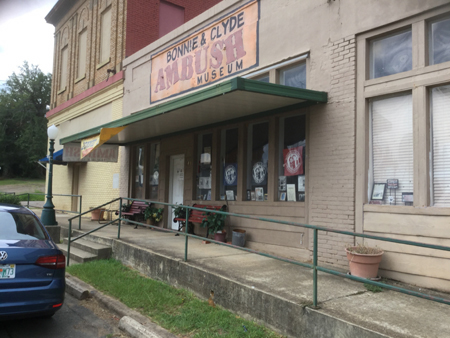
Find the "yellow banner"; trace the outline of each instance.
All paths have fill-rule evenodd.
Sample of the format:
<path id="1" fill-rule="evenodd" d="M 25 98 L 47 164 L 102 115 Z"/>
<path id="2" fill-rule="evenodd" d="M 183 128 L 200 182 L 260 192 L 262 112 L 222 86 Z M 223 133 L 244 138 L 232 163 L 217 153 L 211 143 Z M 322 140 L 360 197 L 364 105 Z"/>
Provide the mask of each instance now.
<path id="1" fill-rule="evenodd" d="M 151 103 L 203 86 L 207 85 L 230 76 L 234 76 L 243 71 L 258 65 L 258 38 L 259 0 L 248 4 L 184 39 L 180 42 L 157 54 L 152 56 L 151 87 Z"/>
<path id="2" fill-rule="evenodd" d="M 102 128 L 99 135 L 88 138 L 81 141 L 81 147 L 80 158 L 82 159 L 94 150 L 99 147 L 121 131 L 127 127 L 125 126 L 121 127 L 113 128 Z"/>

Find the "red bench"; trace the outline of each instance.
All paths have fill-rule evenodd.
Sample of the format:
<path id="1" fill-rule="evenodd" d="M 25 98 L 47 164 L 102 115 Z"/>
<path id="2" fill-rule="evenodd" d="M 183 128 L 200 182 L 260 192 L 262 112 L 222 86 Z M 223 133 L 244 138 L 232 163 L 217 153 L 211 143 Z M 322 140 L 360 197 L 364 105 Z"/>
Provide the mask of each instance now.
<path id="1" fill-rule="evenodd" d="M 130 218 L 130 219 L 133 218 L 133 220 L 138 222 L 144 220 L 144 213 L 146 208 L 152 205 L 150 204 L 145 202 L 139 201 L 132 201 L 130 208 L 126 211 L 122 211 L 122 216 L 126 216 Z M 139 225 L 135 225 L 135 230 L 138 226 Z"/>
<path id="2" fill-rule="evenodd" d="M 202 223 L 204 219 L 206 219 L 207 218 L 206 211 L 202 211 L 193 209 L 189 209 L 189 222 L 192 226 L 194 225 L 190 223 Z M 211 210 L 222 211 L 226 211 L 226 205 L 220 206 L 209 205 L 193 204 L 193 207 Z M 172 221 L 177 222 L 178 222 L 179 226 L 178 231 L 182 231 L 181 230 L 186 224 L 186 218 L 181 217 L 177 217 Z M 191 228 L 187 230 L 189 231 L 187 232 L 194 234 L 192 229 L 191 233 L 189 230 L 193 228 L 189 227 Z M 206 235 L 207 238 L 209 234 L 208 232 L 210 231 L 207 231 L 207 237 Z M 178 236 L 178 234 L 175 235 Z"/>

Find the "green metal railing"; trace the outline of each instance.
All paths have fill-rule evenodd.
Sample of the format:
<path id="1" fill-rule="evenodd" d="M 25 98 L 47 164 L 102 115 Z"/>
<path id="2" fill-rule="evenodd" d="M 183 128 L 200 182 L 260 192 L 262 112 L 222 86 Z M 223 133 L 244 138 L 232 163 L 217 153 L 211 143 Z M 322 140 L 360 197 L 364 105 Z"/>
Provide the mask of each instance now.
<path id="1" fill-rule="evenodd" d="M 64 194 L 52 194 L 52 196 L 73 197 L 77 197 L 79 200 L 78 206 L 79 210 L 75 211 L 58 209 L 54 210 L 57 211 L 69 213 L 81 214 L 82 208 L 82 195 Z M 27 196 L 27 208 L 31 207 L 30 206 L 30 195 L 41 195 L 46 196 L 46 194 L 44 193 L 24 193 L 16 195 L 19 196 Z M 80 228 L 81 226 L 81 218 L 80 216 L 79 223 Z M 44 209 L 41 207 L 35 207 L 37 208 Z"/>
<path id="2" fill-rule="evenodd" d="M 450 305 L 450 300 L 411 290 L 404 288 L 346 274 L 339 271 L 323 267 L 318 265 L 318 243 L 319 231 L 336 233 L 351 236 L 371 239 L 432 249 L 446 251 L 450 251 L 450 247 L 411 241 L 402 240 L 353 232 L 318 226 L 254 216 L 220 211 L 213 212 L 230 216 L 299 227 L 313 230 L 313 264 L 305 263 L 265 253 L 250 249 L 208 239 L 207 240 L 216 244 L 225 246 L 282 261 L 308 268 L 313 269 L 313 306 L 317 308 L 318 302 L 318 271 L 331 274 L 356 281 L 378 286 L 387 289 L 430 300 Z M 119 198 L 104 204 L 96 208 L 99 208 L 120 199 L 119 217 L 112 221 L 73 239 L 74 241 L 118 221 L 118 234 L 117 238 L 120 239 L 121 220 L 125 220 L 129 223 L 151 228 L 156 228 L 161 231 L 182 234 L 185 238 L 185 250 L 184 261 L 188 260 L 188 237 L 204 240 L 207 238 L 188 233 L 189 212 L 186 212 L 186 221 L 185 232 L 179 232 L 176 230 L 161 228 L 157 226 L 151 225 L 122 218 L 122 200 L 131 201 L 137 201 L 173 207 L 181 207 L 187 210 L 196 210 L 210 213 L 212 209 L 205 209 L 193 207 L 185 205 L 173 204 L 156 201 L 128 198 Z M 72 217 L 69 221 L 69 233 L 67 265 L 69 265 L 70 249 L 71 221 L 77 217 L 80 217 L 88 212 Z"/>

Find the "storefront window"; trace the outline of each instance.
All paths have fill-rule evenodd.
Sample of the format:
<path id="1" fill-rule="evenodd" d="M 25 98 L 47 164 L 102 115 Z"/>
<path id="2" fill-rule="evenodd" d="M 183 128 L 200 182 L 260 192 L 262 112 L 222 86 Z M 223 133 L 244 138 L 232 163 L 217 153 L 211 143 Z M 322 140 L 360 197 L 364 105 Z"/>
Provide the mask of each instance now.
<path id="1" fill-rule="evenodd" d="M 412 69 L 412 34 L 411 30 L 410 30 L 370 41 L 370 78 L 372 79 L 407 71 Z"/>
<path id="2" fill-rule="evenodd" d="M 150 145 L 151 150 L 150 153 L 149 176 L 148 174 L 149 189 L 148 198 L 152 200 L 157 200 L 158 198 L 159 175 L 159 167 L 160 147 L 160 143 L 154 143 Z"/>
<path id="3" fill-rule="evenodd" d="M 437 87 L 431 90 L 431 115 L 432 137 L 432 175 L 433 180 L 432 189 L 432 205 L 439 207 L 450 207 L 450 174 L 449 170 L 450 156 L 450 116 L 449 112 L 450 106 L 450 85 Z"/>
<path id="4" fill-rule="evenodd" d="M 370 101 L 371 119 L 371 177 L 369 187 L 369 200 L 371 204 L 409 205 L 413 205 L 413 148 L 412 95 L 408 94 L 379 99 L 374 99 Z"/>
<path id="5" fill-rule="evenodd" d="M 223 130 L 221 136 L 221 162 L 220 177 L 221 181 L 220 186 L 220 200 L 236 200 L 237 189 L 238 149 L 238 128 L 233 129 Z"/>
<path id="6" fill-rule="evenodd" d="M 141 199 L 145 199 L 144 193 L 145 195 L 144 178 L 145 150 L 145 146 L 136 146 L 135 149 L 135 160 L 134 185 L 133 198 Z"/>
<path id="7" fill-rule="evenodd" d="M 266 122 L 263 123 L 253 124 L 249 126 L 248 133 L 247 167 L 247 200 L 251 200 L 262 201 L 267 200 L 267 191 L 269 146 L 268 147 L 269 131 L 269 124 Z"/>
<path id="8" fill-rule="evenodd" d="M 280 124 L 279 153 L 278 170 L 279 174 L 278 179 L 278 201 L 296 201 L 305 202 L 305 157 L 306 135 L 305 129 L 306 120 L 305 115 L 300 115 L 281 119 Z"/>
<path id="9" fill-rule="evenodd" d="M 293 66 L 285 68 L 280 71 L 280 84 L 292 87 L 300 88 L 305 89 L 306 87 L 306 64 L 304 61 L 303 63 L 297 64 Z"/>
<path id="10" fill-rule="evenodd" d="M 270 81 L 270 79 L 269 74 L 265 74 L 263 75 L 262 75 L 253 79 L 254 80 L 262 82 L 269 83 Z"/>
<path id="11" fill-rule="evenodd" d="M 212 164 L 211 160 L 212 154 L 212 134 L 205 134 L 199 135 L 198 142 L 198 159 L 197 182 L 197 200 L 211 200 L 211 182 Z"/>

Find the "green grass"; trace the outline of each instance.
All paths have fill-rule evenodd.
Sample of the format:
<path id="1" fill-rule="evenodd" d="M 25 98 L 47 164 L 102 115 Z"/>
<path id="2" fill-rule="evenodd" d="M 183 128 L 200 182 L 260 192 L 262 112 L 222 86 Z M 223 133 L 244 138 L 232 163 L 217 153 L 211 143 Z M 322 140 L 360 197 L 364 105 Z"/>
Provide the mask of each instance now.
<path id="1" fill-rule="evenodd" d="M 383 288 L 379 286 L 374 285 L 366 283 L 364 283 L 364 287 L 369 291 L 370 291 L 374 293 L 382 292 L 383 290 Z"/>
<path id="2" fill-rule="evenodd" d="M 34 184 L 38 183 L 41 184 L 41 183 L 44 184 L 45 183 L 45 179 L 36 179 L 25 178 L 21 179 L 0 179 L 0 186 L 5 185 L 20 185 L 33 183 Z"/>
<path id="3" fill-rule="evenodd" d="M 95 287 L 99 290 L 111 296 L 116 298 L 129 307 L 135 309 L 148 316 L 155 322 L 173 333 L 187 337 L 202 337 L 206 338 L 217 337 L 282 337 L 264 327 L 243 319 L 230 312 L 220 308 L 209 306 L 207 301 L 200 300 L 191 293 L 182 289 L 177 289 L 167 284 L 144 277 L 137 272 L 124 266 L 120 262 L 113 260 L 101 260 L 68 267 L 67 271 Z"/>

